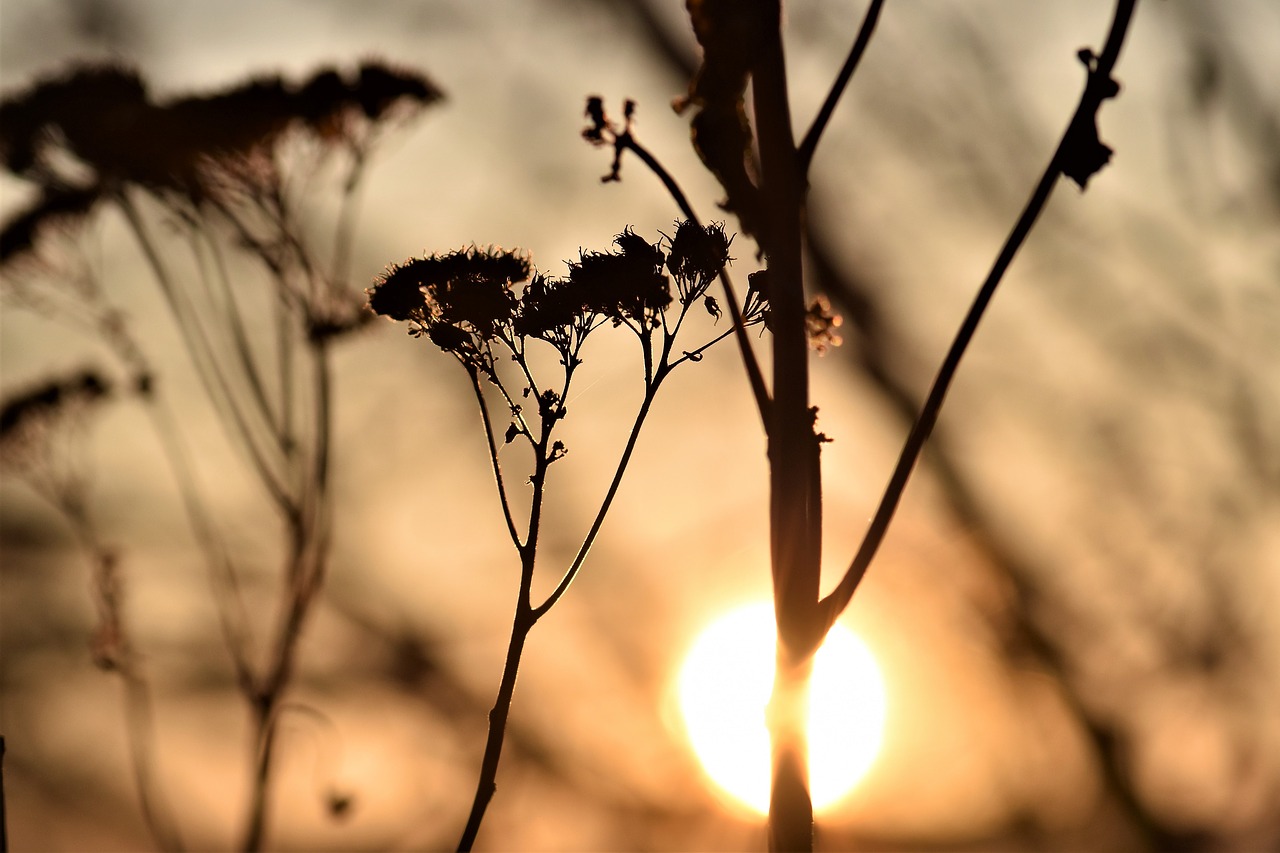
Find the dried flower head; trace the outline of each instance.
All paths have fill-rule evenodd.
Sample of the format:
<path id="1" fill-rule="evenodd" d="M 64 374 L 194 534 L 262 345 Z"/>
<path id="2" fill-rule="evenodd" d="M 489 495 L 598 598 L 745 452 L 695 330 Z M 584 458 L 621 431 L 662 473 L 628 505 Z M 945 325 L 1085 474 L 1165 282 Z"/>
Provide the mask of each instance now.
<path id="1" fill-rule="evenodd" d="M 443 99 L 443 92 L 424 75 L 405 69 L 397 68 L 378 62 L 371 61 L 361 65 L 354 88 L 355 99 L 366 117 L 371 120 L 378 120 L 395 110 L 421 108 Z"/>
<path id="2" fill-rule="evenodd" d="M 513 286 L 526 280 L 531 272 L 530 260 L 522 253 L 474 247 L 413 260 L 389 269 L 368 292 L 370 309 L 381 316 L 416 323 L 415 334 L 425 333 L 441 349 L 469 358 L 476 355 L 495 337 L 509 338 L 517 307 Z"/>
<path id="3" fill-rule="evenodd" d="M 134 159 L 128 140 L 138 116 L 149 108 L 145 86 L 136 71 L 116 65 L 89 64 L 76 67 L 65 75 L 39 80 L 28 89 L 6 98 L 0 105 L 0 159 L 10 172 L 48 184 L 59 178 L 76 177 L 64 175 L 66 165 L 55 165 L 53 151 L 62 146 L 79 160 L 101 171 L 104 166 L 117 173 L 121 165 Z"/>
<path id="4" fill-rule="evenodd" d="M 11 261 L 34 250 L 41 236 L 51 230 L 68 226 L 83 219 L 103 197 L 100 188 L 94 186 L 82 188 L 51 188 L 44 191 L 34 204 L 19 212 L 7 221 L 0 230 L 0 267 Z"/>
<path id="5" fill-rule="evenodd" d="M 593 328 L 597 316 L 587 303 L 582 289 L 567 279 L 554 279 L 536 273 L 523 291 L 514 325 L 515 334 L 545 340 L 563 350 L 565 354 Z"/>
<path id="6" fill-rule="evenodd" d="M 806 329 L 810 345 L 820 354 L 824 354 L 829 347 L 839 346 L 842 342 L 841 336 L 834 331 L 843 324 L 843 318 L 833 312 L 829 301 L 825 296 L 819 295 L 808 306 L 805 318 Z"/>
<path id="7" fill-rule="evenodd" d="M 44 428 L 53 421 L 85 403 L 95 401 L 104 397 L 109 393 L 109 385 L 97 372 L 87 369 L 68 377 L 49 381 L 24 392 L 13 395 L 0 405 L 0 442 L 16 441 L 20 435 Z"/>
<path id="8" fill-rule="evenodd" d="M 666 266 L 675 278 L 684 304 L 688 304 L 703 294 L 729 261 L 729 247 L 732 240 L 725 233 L 723 222 L 710 224 L 704 227 L 690 220 L 678 222 L 675 235 L 671 240 L 671 246 Z"/>
<path id="9" fill-rule="evenodd" d="M 631 322 L 641 329 L 656 327 L 662 312 L 671 302 L 670 282 L 662 272 L 664 260 L 662 251 L 628 230 L 617 236 L 614 243 L 621 249 L 620 253 L 581 252 L 579 261 L 569 263 L 569 280 L 572 286 L 580 290 L 583 300 L 592 311 L 612 319 L 616 323 Z"/>
<path id="10" fill-rule="evenodd" d="M 765 328 L 769 328 L 770 312 L 770 292 L 769 275 L 767 269 L 762 269 L 748 275 L 748 288 L 743 311 L 744 320 L 747 325 L 762 323 Z"/>
<path id="11" fill-rule="evenodd" d="M 81 474 L 76 464 L 76 454 L 69 453 L 66 444 L 74 442 L 91 409 L 107 398 L 110 392 L 110 384 L 96 371 L 86 369 L 64 377 L 56 378 L 8 397 L 0 405 L 0 467 L 22 477 L 36 489 L 63 506 L 70 506 L 80 500 Z"/>
<path id="12" fill-rule="evenodd" d="M 135 70 L 109 65 L 90 65 L 75 67 L 66 76 L 40 81 L 28 90 L 0 102 L 0 159 L 9 171 L 48 186 L 87 183 L 85 174 L 67 174 L 68 162 L 93 172 L 89 180 L 118 179 L 161 190 L 176 190 L 200 198 L 219 189 L 209 172 L 230 169 L 243 177 L 263 173 L 270 149 L 290 131 L 303 130 L 322 142 L 367 147 L 372 126 L 395 115 L 405 115 L 441 99 L 441 91 L 424 76 L 368 61 L 352 75 L 324 68 L 299 86 L 277 76 L 257 78 L 212 94 L 182 97 L 165 103 L 152 102 L 140 77 Z M 73 155 L 69 158 L 53 156 L 59 150 Z"/>
<path id="13" fill-rule="evenodd" d="M 426 321 L 425 311 L 427 303 L 423 280 L 416 267 L 420 262 L 416 259 L 411 259 L 400 265 L 392 265 L 366 292 L 369 297 L 368 306 L 373 313 L 398 321 L 415 321 L 425 325 Z"/>

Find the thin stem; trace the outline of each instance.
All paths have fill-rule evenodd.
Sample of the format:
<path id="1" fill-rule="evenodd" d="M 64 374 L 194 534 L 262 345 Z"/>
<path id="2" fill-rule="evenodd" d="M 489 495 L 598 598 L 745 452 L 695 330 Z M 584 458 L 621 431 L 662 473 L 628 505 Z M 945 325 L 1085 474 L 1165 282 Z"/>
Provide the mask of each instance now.
<path id="1" fill-rule="evenodd" d="M 357 221 L 356 215 L 360 195 L 359 190 L 363 184 L 362 179 L 367 161 L 364 151 L 353 150 L 351 168 L 343 185 L 343 190 L 334 232 L 334 253 L 332 263 L 330 280 L 335 287 L 340 287 L 350 273 L 351 256 Z"/>
<path id="2" fill-rule="evenodd" d="M 256 746 L 251 786 L 250 811 L 240 849 L 246 853 L 256 853 L 262 849 L 265 833 L 267 801 L 266 793 L 273 761 L 276 733 L 274 717 L 274 705 L 263 702 L 255 706 L 254 742 Z"/>
<path id="3" fill-rule="evenodd" d="M 817 145 L 831 117 L 838 102 L 864 54 L 876 27 L 884 0 L 871 0 L 858 33 L 848 55 L 819 112 L 798 148 L 799 169 L 802 175 L 807 175 Z"/>
<path id="4" fill-rule="evenodd" d="M 179 292 L 150 237 L 138 211 L 125 194 L 121 193 L 117 199 L 152 271 L 160 285 L 177 323 L 208 398 L 218 411 L 220 416 L 240 440 L 261 480 L 274 500 L 282 506 L 292 505 L 285 489 L 253 435 L 252 429 L 237 405 L 232 391 L 218 366 L 209 343 L 197 321 L 189 316 L 180 297 Z"/>
<path id="5" fill-rule="evenodd" d="M 327 550 L 330 523 L 329 478 L 330 474 L 333 409 L 332 391 L 333 386 L 329 347 L 326 339 L 312 340 L 307 348 L 311 363 L 313 380 L 314 410 L 313 414 L 315 431 L 311 473 L 303 503 L 309 504 L 312 521 L 310 541 L 318 555 L 323 555 Z M 324 556 L 318 556 L 314 562 L 316 574 L 313 583 L 319 585 L 324 567 Z"/>
<path id="6" fill-rule="evenodd" d="M 467 365 L 467 369 L 481 414 L 491 463 L 502 509 L 510 538 L 517 549 L 523 548 L 523 544 L 515 524 L 501 471 L 494 431 L 477 370 L 473 367 Z"/>
<path id="7" fill-rule="evenodd" d="M 230 331 L 236 356 L 251 392 L 253 400 L 278 443 L 282 441 L 276 415 L 269 403 L 259 367 L 254 355 L 240 309 L 231 285 L 226 263 L 217 243 L 206 230 L 200 229 L 209 244 L 208 252 L 215 270 L 213 274 L 205 273 L 205 276 L 216 279 L 223 310 L 224 324 Z M 193 233 L 191 237 L 194 253 L 199 257 L 203 256 L 199 249 L 199 234 Z M 210 299 L 214 298 L 213 288 L 209 287 Z"/>
<path id="8" fill-rule="evenodd" d="M 488 717 L 488 731 L 478 784 L 469 815 L 457 848 L 460 853 L 472 850 L 486 810 L 496 791 L 496 778 L 521 657 L 533 620 L 520 617 L 525 611 L 521 609 L 514 620 L 497 697 Z"/>
<path id="9" fill-rule="evenodd" d="M 250 694 L 254 688 L 254 677 L 250 667 L 245 613 L 234 566 L 201 498 L 187 448 L 169 410 L 158 399 L 150 398 L 147 406 L 163 451 L 177 485 L 179 495 L 206 562 L 217 605 L 216 609 L 222 634 L 242 691 Z"/>
<path id="10" fill-rule="evenodd" d="M 673 368 L 689 360 L 698 361 L 701 354 L 729 336 L 736 333 L 732 328 L 721 333 L 693 350 L 683 351 L 681 356 L 670 363 L 670 367 Z"/>
<path id="11" fill-rule="evenodd" d="M 304 479 L 305 492 L 300 502 L 300 511 L 289 519 L 290 552 L 285 569 L 285 612 L 279 623 L 273 655 L 259 692 L 248 697 L 255 712 L 256 759 L 251 782 L 250 813 L 242 849 L 252 851 L 260 850 L 265 836 L 266 816 L 277 733 L 277 710 L 291 682 L 296 665 L 297 651 L 306 619 L 323 583 L 327 561 L 331 512 L 328 488 L 332 413 L 331 390 L 332 383 L 328 347 L 322 342 L 315 342 L 308 349 L 313 364 L 315 436 L 310 475 Z"/>
<path id="12" fill-rule="evenodd" d="M 7 819 L 5 805 L 5 799 L 3 778 L 3 761 L 5 753 L 5 743 L 4 736 L 0 734 L 0 852 L 5 853 L 9 850 L 7 831 Z"/>
<path id="13" fill-rule="evenodd" d="M 137 658 L 126 626 L 118 555 L 100 539 L 84 501 L 72 492 L 55 492 L 46 495 L 67 519 L 80 546 L 90 563 L 96 602 L 100 621 L 100 639 L 95 642 L 95 656 L 102 654 L 101 666 L 120 675 L 125 691 L 126 731 L 135 786 L 145 824 L 162 850 L 180 852 L 184 847 L 163 787 L 156 784 L 154 737 L 154 717 L 149 686 L 137 663 Z"/>
<path id="14" fill-rule="evenodd" d="M 761 418 L 768 421 L 771 399 L 762 372 L 750 341 L 746 334 L 746 327 L 727 268 L 721 267 L 720 277 L 728 305 L 740 353 Z M 698 217 L 679 185 L 661 163 L 627 131 L 616 136 L 615 143 L 619 148 L 632 151 L 659 179 L 667 189 L 685 217 L 697 224 L 703 221 Z"/>
<path id="15" fill-rule="evenodd" d="M 161 849 L 168 851 L 181 851 L 185 848 L 167 803 L 154 792 L 162 789 L 155 780 L 154 731 L 154 711 L 150 688 L 145 678 L 138 673 L 132 660 L 121 663 L 120 674 L 124 684 L 127 726 L 132 749 L 134 775 L 144 819 Z"/>
<path id="16" fill-rule="evenodd" d="M 534 449 L 535 457 L 534 473 L 531 478 L 533 485 L 528 524 L 528 533 L 524 546 L 518 548 L 521 560 L 520 583 L 512 629 L 498 693 L 489 716 L 489 728 L 477 786 L 469 816 L 458 845 L 459 852 L 471 850 L 488 806 L 496 790 L 496 777 L 520 661 L 527 637 L 537 619 L 531 606 L 531 596 L 547 470 L 549 466 L 548 447 L 555 420 L 544 420 Z"/>
<path id="17" fill-rule="evenodd" d="M 657 390 L 668 370 L 661 372 L 653 384 L 647 386 L 645 395 L 634 422 L 625 447 L 605 496 L 589 530 L 574 559 L 555 589 L 544 602 L 533 610 L 532 617 L 535 622 L 548 612 L 566 592 L 581 568 L 601 528 L 618 490 L 638 440 L 641 428 L 649 412 Z"/>
<path id="18" fill-rule="evenodd" d="M 1136 5 L 1136 0 L 1118 0 L 1103 52 L 1092 70 L 1078 106 L 1054 153 L 963 320 L 937 373 L 921 410 L 908 436 L 880 503 L 857 552 L 837 587 L 821 603 L 825 624 L 829 627 L 846 607 L 882 542 L 915 465 L 932 430 L 960 362 L 996 290 L 1012 261 L 1029 234 L 1052 194 L 1075 139 L 1073 134 L 1083 121 L 1092 120 L 1102 100 L 1109 96 L 1100 81 L 1109 81 Z"/>

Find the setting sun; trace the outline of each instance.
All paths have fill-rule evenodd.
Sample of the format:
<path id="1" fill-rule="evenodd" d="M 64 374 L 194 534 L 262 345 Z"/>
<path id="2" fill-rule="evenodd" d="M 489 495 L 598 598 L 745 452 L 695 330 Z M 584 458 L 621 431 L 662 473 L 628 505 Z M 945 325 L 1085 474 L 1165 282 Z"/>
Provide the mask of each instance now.
<path id="1" fill-rule="evenodd" d="M 728 795 L 760 813 L 767 813 L 769 794 L 769 737 L 764 716 L 774 673 L 775 631 L 771 604 L 747 605 L 720 618 L 701 633 L 682 665 L 678 683 L 679 707 L 690 741 L 707 775 Z M 886 708 L 885 690 L 876 662 L 865 644 L 847 628 L 837 622 L 815 659 L 809 718 L 811 785 L 815 811 L 832 807 L 850 792 L 869 768 L 880 747 Z"/>

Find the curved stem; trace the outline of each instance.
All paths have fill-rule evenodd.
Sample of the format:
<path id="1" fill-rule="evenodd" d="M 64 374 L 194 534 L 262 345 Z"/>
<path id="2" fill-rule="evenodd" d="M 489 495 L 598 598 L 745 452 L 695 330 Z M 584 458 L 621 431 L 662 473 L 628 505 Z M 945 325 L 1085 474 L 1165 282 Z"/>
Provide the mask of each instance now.
<path id="1" fill-rule="evenodd" d="M 535 622 L 548 612 L 565 593 L 580 570 L 601 528 L 618 490 L 639 437 L 642 426 L 650 410 L 656 391 L 670 367 L 661 370 L 653 384 L 647 387 L 645 396 L 638 412 L 623 452 L 605 496 L 589 530 L 573 561 L 554 590 L 541 605 L 533 609 L 532 618 Z"/>
<path id="2" fill-rule="evenodd" d="M 191 308 L 182 299 L 179 291 L 150 236 L 139 212 L 124 192 L 117 195 L 118 205 L 124 214 L 149 266 L 157 280 L 178 326 L 184 342 L 207 396 L 228 428 L 244 447 L 254 468 L 273 499 L 282 506 L 291 504 L 288 493 L 259 444 L 248 421 L 238 405 L 226 377 L 220 369 L 211 345 L 197 320 L 191 316 Z"/>
<path id="3" fill-rule="evenodd" d="M 481 414 L 492 468 L 502 509 L 510 538 L 518 550 L 523 546 L 511 512 L 510 503 L 506 492 L 505 483 L 501 471 L 493 426 L 484 397 L 478 373 L 474 367 L 466 366 Z"/>
<path id="4" fill-rule="evenodd" d="M 170 411 L 160 400 L 152 397 L 145 401 L 165 457 L 176 482 L 180 498 L 197 541 L 204 556 L 217 604 L 216 609 L 221 631 L 241 689 L 247 693 L 254 689 L 254 678 L 249 661 L 249 640 L 246 626 L 247 620 L 234 565 L 201 497 L 187 447 Z"/>
<path id="5" fill-rule="evenodd" d="M 872 0 L 864 17 L 862 24 L 848 55 L 819 112 L 798 149 L 799 169 L 802 175 L 807 175 L 816 147 L 845 88 L 865 52 L 877 23 L 884 0 Z"/>
<path id="6" fill-rule="evenodd" d="M 746 335 L 746 327 L 727 268 L 720 269 L 720 277 L 728 305 L 738 346 L 760 416 L 767 422 L 771 399 L 763 378 L 763 374 L 750 342 Z M 617 136 L 615 143 L 619 148 L 632 151 L 662 182 L 685 217 L 699 225 L 701 221 L 676 181 L 655 157 L 634 139 L 628 131 Z"/>
<path id="7" fill-rule="evenodd" d="M 821 603 L 825 624 L 829 627 L 846 607 L 881 544 L 915 465 L 932 430 L 960 362 L 1001 280 L 1047 203 L 1077 140 L 1075 134 L 1083 121 L 1091 121 L 1103 99 L 1110 96 L 1100 81 L 1108 81 L 1119 55 L 1137 0 L 1117 0 L 1112 23 L 1103 51 L 1092 70 L 1078 106 L 1051 159 L 1009 235 L 962 322 L 936 375 L 925 401 L 905 443 L 880 503 L 857 552 L 837 587 Z"/>

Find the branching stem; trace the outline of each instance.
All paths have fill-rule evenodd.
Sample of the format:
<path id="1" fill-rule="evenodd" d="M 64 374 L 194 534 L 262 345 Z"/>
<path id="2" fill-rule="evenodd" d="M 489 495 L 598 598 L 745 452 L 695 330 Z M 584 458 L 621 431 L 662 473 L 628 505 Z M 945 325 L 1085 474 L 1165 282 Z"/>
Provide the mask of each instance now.
<path id="1" fill-rule="evenodd" d="M 726 266 L 720 270 L 720 278 L 728 306 L 735 336 L 760 417 L 767 422 L 769 415 L 771 400 L 759 363 L 746 332 L 746 326 L 728 270 Z M 620 150 L 631 150 L 655 174 L 667 189 L 685 217 L 698 225 L 702 223 L 675 179 L 649 151 L 636 141 L 628 130 L 615 136 L 615 145 Z"/>
<path id="2" fill-rule="evenodd" d="M 1003 276 L 1046 205 L 1059 179 L 1073 143 L 1072 134 L 1082 120 L 1091 120 L 1108 91 L 1098 81 L 1109 81 L 1127 32 L 1137 0 L 1117 0 L 1112 22 L 1103 50 L 1090 74 L 1084 91 L 1069 125 L 962 322 L 937 373 L 921 410 L 908 436 L 880 503 L 857 552 L 838 585 L 821 603 L 825 624 L 829 627 L 846 607 L 882 542 L 914 467 L 933 428 L 959 364 Z"/>

